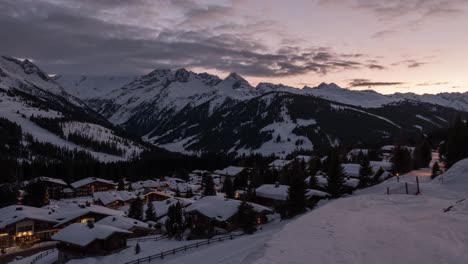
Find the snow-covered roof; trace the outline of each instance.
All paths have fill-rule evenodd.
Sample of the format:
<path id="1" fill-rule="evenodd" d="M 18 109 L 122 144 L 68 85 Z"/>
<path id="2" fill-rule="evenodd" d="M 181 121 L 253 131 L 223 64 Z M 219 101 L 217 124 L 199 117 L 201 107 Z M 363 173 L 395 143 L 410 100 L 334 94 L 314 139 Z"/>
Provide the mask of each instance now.
<path id="1" fill-rule="evenodd" d="M 325 192 L 313 189 L 308 189 L 306 193 L 306 196 L 309 197 L 330 197 L 331 195 Z"/>
<path id="2" fill-rule="evenodd" d="M 160 187 L 167 186 L 167 184 L 165 181 L 155 180 L 146 180 L 144 181 L 140 181 L 132 183 L 131 185 L 134 190 L 137 190 L 143 188 L 156 188 Z"/>
<path id="3" fill-rule="evenodd" d="M 225 221 L 227 220 L 237 213 L 241 201 L 237 200 L 229 199 L 224 198 L 220 196 L 205 196 L 191 205 L 186 208 L 186 212 L 193 212 L 195 211 L 210 218 L 214 218 L 218 221 Z M 253 208 L 256 212 L 262 212 L 266 211 L 271 212 L 271 209 L 254 203 L 249 203 Z"/>
<path id="4" fill-rule="evenodd" d="M 9 225 L 25 219 L 30 219 L 44 221 L 54 223 L 60 222 L 59 221 L 56 213 L 48 209 L 44 208 L 39 208 L 22 205 L 11 205 L 6 207 L 0 208 L 0 228 L 4 228 Z"/>
<path id="5" fill-rule="evenodd" d="M 380 167 L 386 170 L 391 170 L 392 166 L 392 163 L 387 161 L 370 161 L 370 165 L 375 169 Z"/>
<path id="6" fill-rule="evenodd" d="M 48 182 L 61 185 L 67 186 L 68 184 L 64 181 L 61 179 L 46 177 L 38 177 L 34 179 L 33 178 L 32 182 Z"/>
<path id="7" fill-rule="evenodd" d="M 52 239 L 84 247 L 96 240 L 103 240 L 116 233 L 129 234 L 133 233 L 126 230 L 111 226 L 99 224 L 93 224 L 93 227 L 91 229 L 87 224 L 81 223 L 75 223 L 70 225 L 59 231 L 59 232 L 52 236 Z"/>
<path id="8" fill-rule="evenodd" d="M 117 201 L 126 202 L 136 198 L 137 197 L 133 192 L 125 191 L 106 191 L 102 192 L 97 192 L 93 193 L 93 196 L 94 200 L 99 201 L 104 205 L 106 205 Z"/>
<path id="9" fill-rule="evenodd" d="M 350 177 L 359 177 L 360 164 L 353 164 L 349 163 L 351 164 L 342 164 L 342 166 L 346 175 Z"/>
<path id="10" fill-rule="evenodd" d="M 71 182 L 71 186 L 74 188 L 79 188 L 86 185 L 90 184 L 94 182 L 99 182 L 107 184 L 115 185 L 117 184 L 112 181 L 99 178 L 91 177 L 89 177 L 72 183 Z"/>
<path id="11" fill-rule="evenodd" d="M 344 183 L 344 185 L 350 187 L 355 188 L 359 185 L 360 181 L 357 179 L 349 178 L 351 179 L 346 179 Z"/>
<path id="12" fill-rule="evenodd" d="M 134 219 L 122 216 L 109 216 L 104 218 L 97 222 L 97 224 L 111 226 L 126 230 L 131 230 L 129 229 L 135 228 L 150 229 L 149 225 L 147 223 Z"/>
<path id="13" fill-rule="evenodd" d="M 289 186 L 285 185 L 280 185 L 276 186 L 275 184 L 264 184 L 256 189 L 256 196 L 275 200 L 282 201 L 286 201 L 288 196 L 288 192 Z M 330 196 L 328 193 L 317 190 L 311 189 L 307 189 L 306 194 L 307 197 L 326 197 Z"/>
<path id="14" fill-rule="evenodd" d="M 286 166 L 291 163 L 291 160 L 288 160 L 278 159 L 272 162 L 267 166 L 271 167 L 281 169 L 285 167 Z"/>
<path id="15" fill-rule="evenodd" d="M 270 199 L 283 201 L 287 200 L 289 186 L 285 185 L 265 184 L 263 185 L 262 185 L 256 189 L 256 196 Z"/>
<path id="16" fill-rule="evenodd" d="M 314 158 L 314 156 L 300 155 L 299 155 L 294 158 L 297 160 L 302 160 L 307 163 Z"/>
<path id="17" fill-rule="evenodd" d="M 229 167 L 219 170 L 214 171 L 215 174 L 217 174 L 225 176 L 236 176 L 247 168 L 243 167 L 233 166 L 229 166 Z"/>
<path id="18" fill-rule="evenodd" d="M 347 158 L 351 158 L 351 157 L 359 155 L 359 153 L 363 152 L 361 153 L 364 155 L 368 155 L 369 151 L 368 149 L 354 149 L 350 150 L 347 154 Z"/>
<path id="19" fill-rule="evenodd" d="M 385 146 L 384 146 L 379 150 L 384 151 L 392 151 L 398 146 L 392 145 L 387 145 Z M 401 146 L 399 147 L 404 148 L 411 151 L 414 151 L 415 148 L 413 147 L 405 146 Z"/>
<path id="20" fill-rule="evenodd" d="M 156 201 L 152 202 L 153 206 L 155 210 L 156 214 L 157 217 L 161 217 L 166 215 L 168 211 L 168 209 L 171 205 L 175 205 L 178 201 L 182 206 L 187 206 L 195 202 L 188 199 L 172 198 L 170 198 L 163 201 Z M 146 205 L 145 208 L 147 208 Z"/>
<path id="21" fill-rule="evenodd" d="M 58 203 L 60 204 L 51 205 L 44 207 L 48 209 L 53 210 L 57 215 L 56 219 L 58 219 L 56 226 L 59 226 L 89 213 L 93 213 L 103 215 L 110 215 L 114 216 L 115 215 L 119 216 L 124 214 L 124 212 L 116 210 L 111 209 L 106 207 L 92 204 L 72 203 Z"/>

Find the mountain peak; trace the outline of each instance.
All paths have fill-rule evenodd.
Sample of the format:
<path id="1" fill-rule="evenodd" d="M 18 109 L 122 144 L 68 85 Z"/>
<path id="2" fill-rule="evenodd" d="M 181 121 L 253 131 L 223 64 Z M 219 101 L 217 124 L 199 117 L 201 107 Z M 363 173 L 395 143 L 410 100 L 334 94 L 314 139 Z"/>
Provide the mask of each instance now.
<path id="1" fill-rule="evenodd" d="M 251 88 L 251 87 L 248 81 L 246 80 L 240 75 L 234 72 L 232 72 L 227 76 L 225 80 L 228 81 L 233 81 L 233 87 L 236 89 L 242 87 L 247 87 Z"/>
<path id="2" fill-rule="evenodd" d="M 318 86 L 316 87 L 319 89 L 344 89 L 342 88 L 336 84 L 334 83 L 329 83 L 329 84 L 322 82 L 324 83 L 322 83 Z"/>

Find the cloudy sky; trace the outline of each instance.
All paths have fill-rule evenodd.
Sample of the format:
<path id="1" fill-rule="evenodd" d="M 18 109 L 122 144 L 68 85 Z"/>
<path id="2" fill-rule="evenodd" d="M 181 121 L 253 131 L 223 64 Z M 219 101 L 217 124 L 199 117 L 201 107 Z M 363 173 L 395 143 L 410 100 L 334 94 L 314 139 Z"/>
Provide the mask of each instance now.
<path id="1" fill-rule="evenodd" d="M 468 91 L 468 1 L 463 0 L 201 0 L 0 0 L 0 54 L 20 58 L 29 58 L 50 73 L 106 75 L 130 75 L 146 73 L 156 68 L 186 68 L 193 71 L 205 71 L 223 76 L 230 72 L 237 72 L 254 84 L 263 81 L 287 84 L 295 87 L 314 86 L 322 82 L 333 82 L 351 89 L 373 89 L 383 93 L 402 92 L 427 93 Z"/>

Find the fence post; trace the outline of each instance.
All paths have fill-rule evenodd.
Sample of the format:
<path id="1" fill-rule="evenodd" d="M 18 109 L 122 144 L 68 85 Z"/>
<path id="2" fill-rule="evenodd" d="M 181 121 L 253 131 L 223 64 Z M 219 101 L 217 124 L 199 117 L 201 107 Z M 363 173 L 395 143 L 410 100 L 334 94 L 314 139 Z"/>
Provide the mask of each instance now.
<path id="1" fill-rule="evenodd" d="M 417 175 L 416 179 L 417 185 L 417 191 L 416 195 L 419 195 L 420 193 L 419 181 L 419 177 Z"/>
<path id="2" fill-rule="evenodd" d="M 184 251 L 187 251 L 187 246 L 185 244 L 184 248 Z"/>
<path id="3" fill-rule="evenodd" d="M 161 259 L 164 259 L 164 252 L 162 252 L 161 255 Z"/>
<path id="4" fill-rule="evenodd" d="M 406 194 L 409 194 L 408 187 L 407 181 L 406 183 L 405 181 Z"/>
<path id="5" fill-rule="evenodd" d="M 231 233 L 230 237 L 231 241 L 233 239 L 233 235 Z"/>
<path id="6" fill-rule="evenodd" d="M 387 195 L 389 195 L 389 187 L 387 187 Z"/>

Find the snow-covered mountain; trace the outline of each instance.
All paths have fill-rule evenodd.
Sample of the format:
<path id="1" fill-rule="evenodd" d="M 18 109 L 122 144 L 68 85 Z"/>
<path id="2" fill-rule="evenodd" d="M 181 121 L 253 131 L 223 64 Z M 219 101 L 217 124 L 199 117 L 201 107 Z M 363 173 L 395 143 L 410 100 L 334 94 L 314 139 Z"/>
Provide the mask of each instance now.
<path id="1" fill-rule="evenodd" d="M 68 93 L 74 96 L 83 100 L 89 99 L 102 96 L 129 83 L 137 78 L 137 76 L 106 76 L 78 75 L 58 75 L 53 77 L 55 81 L 65 88 Z"/>
<path id="2" fill-rule="evenodd" d="M 143 149 L 139 144 L 127 139 L 120 133 L 115 131 L 112 124 L 103 118 L 79 99 L 67 93 L 55 80 L 51 78 L 30 61 L 26 60 L 22 61 L 7 57 L 0 57 L 0 118 L 3 118 L 0 130 L 4 129 L 7 135 L 11 134 L 9 130 L 15 124 L 19 125 L 21 132 L 16 141 L 18 147 L 24 149 L 19 153 L 15 153 L 20 158 L 29 160 L 48 155 L 40 149 L 53 149 L 55 153 L 60 153 L 74 155 L 72 151 L 78 151 L 84 156 L 104 161 L 111 161 L 128 159 L 140 153 Z M 6 145 L 1 147 L 7 149 L 12 147 Z"/>
<path id="3" fill-rule="evenodd" d="M 19 91 L 42 96 L 51 102 L 56 102 L 75 107 L 75 114 L 87 111 L 86 116 L 100 117 L 80 100 L 64 91 L 60 83 L 64 85 L 66 90 L 80 98 L 107 120 L 103 123 L 86 121 L 100 125 L 109 122 L 146 141 L 173 151 L 189 153 L 208 152 L 221 152 L 239 154 L 257 153 L 283 156 L 300 149 L 320 149 L 340 143 L 351 144 L 367 144 L 392 143 L 393 135 L 399 135 L 403 129 L 408 134 L 417 134 L 447 127 L 452 119 L 468 107 L 466 96 L 447 94 L 421 96 L 410 94 L 383 95 L 373 91 L 359 91 L 344 89 L 334 84 L 322 84 L 317 87 L 298 89 L 279 84 L 261 83 L 254 88 L 240 74 L 232 73 L 223 79 L 207 73 L 196 73 L 182 69 L 177 70 L 161 69 L 137 78 L 93 77 L 70 77 L 64 76 L 52 79 L 30 62 L 2 58 L 2 82 L 4 87 L 14 87 Z M 61 121 L 62 128 L 72 123 L 75 128 L 77 119 Z M 53 118 L 64 116 L 62 108 L 55 111 Z M 86 124 L 86 130 L 94 127 Z"/>
<path id="4" fill-rule="evenodd" d="M 392 142 L 392 135 L 397 135 L 402 130 L 415 134 L 445 127 L 459 112 L 455 109 L 418 101 L 411 98 L 384 95 L 371 91 L 356 91 L 343 89 L 334 84 L 322 84 L 318 87 L 299 89 L 282 85 L 263 83 L 253 87 L 238 74 L 232 73 L 224 79 L 205 73 L 199 74 L 182 69 L 176 71 L 168 70 L 156 70 L 104 95 L 85 101 L 92 107 L 113 123 L 121 126 L 133 134 L 139 135 L 146 141 L 173 151 L 189 153 L 208 152 L 225 152 L 238 154 L 259 153 L 267 155 L 272 154 L 283 156 L 300 149 L 319 149 L 341 143 L 351 144 Z"/>

